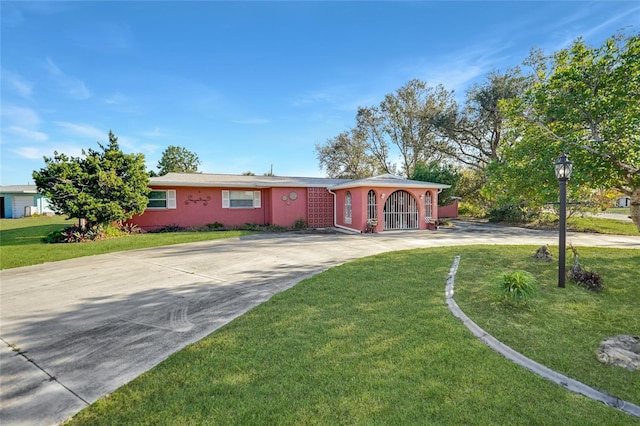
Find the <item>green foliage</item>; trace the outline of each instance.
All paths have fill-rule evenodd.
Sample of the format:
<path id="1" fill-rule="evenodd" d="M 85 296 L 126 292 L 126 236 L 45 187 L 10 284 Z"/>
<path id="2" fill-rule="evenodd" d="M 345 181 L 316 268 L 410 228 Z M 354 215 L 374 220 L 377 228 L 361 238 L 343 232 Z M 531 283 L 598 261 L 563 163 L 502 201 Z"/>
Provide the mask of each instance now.
<path id="1" fill-rule="evenodd" d="M 489 221 L 493 223 L 507 222 L 508 223 L 529 223 L 537 217 L 537 212 L 527 208 L 521 203 L 515 202 L 511 200 L 507 200 L 489 211 L 488 216 Z"/>
<path id="2" fill-rule="evenodd" d="M 530 78 L 523 76 L 519 68 L 511 68 L 502 73 L 494 72 L 489 73 L 483 83 L 475 85 L 466 92 L 466 99 L 463 108 L 459 110 L 454 108 L 445 109 L 433 119 L 433 125 L 434 131 L 446 140 L 447 144 L 444 148 L 446 154 L 457 161 L 475 170 L 483 172 L 489 163 L 500 160 L 502 148 L 513 143 L 517 135 L 510 131 L 506 125 L 504 115 L 500 103 L 504 101 L 519 98 L 530 84 Z"/>
<path id="3" fill-rule="evenodd" d="M 599 47 L 588 47 L 581 38 L 568 47 L 546 57 L 535 51 L 527 62 L 536 69 L 536 81 L 522 98 L 504 104 L 512 127 L 519 132 L 520 138 L 514 145 L 506 148 L 503 161 L 495 163 L 490 171 L 491 190 L 495 194 L 506 191 L 510 194 L 516 194 L 539 204 L 556 200 L 557 186 L 551 165 L 561 152 L 568 152 L 575 164 L 568 191 L 580 191 L 580 187 L 591 189 L 616 189 L 638 200 L 630 215 L 640 230 L 640 119 L 640 98 L 640 35 L 614 36 Z"/>
<path id="4" fill-rule="evenodd" d="M 198 173 L 198 168 L 201 163 L 198 155 L 182 147 L 170 145 L 162 154 L 157 166 L 159 170 L 158 175 L 161 176 L 171 172 L 182 173 Z"/>
<path id="5" fill-rule="evenodd" d="M 216 221 L 215 223 L 205 225 L 208 226 L 206 227 L 212 230 L 219 230 L 224 229 L 224 225 L 221 223 Z"/>
<path id="6" fill-rule="evenodd" d="M 186 228 L 173 224 L 168 224 L 170 225 L 165 225 L 161 227 L 155 228 L 148 231 L 150 233 L 166 233 L 185 232 Z"/>
<path id="7" fill-rule="evenodd" d="M 352 130 L 343 132 L 336 136 L 326 141 L 324 145 L 316 144 L 315 148 L 318 161 L 321 169 L 325 170 L 328 177 L 334 178 L 355 179 L 369 177 L 373 175 L 376 169 L 373 159 L 367 153 L 367 144 L 363 133 L 353 128 Z"/>
<path id="8" fill-rule="evenodd" d="M 144 166 L 144 156 L 140 154 L 124 154 L 120 149 L 116 138 L 110 130 L 109 135 L 109 145 L 105 147 L 99 143 L 100 151 L 93 150 L 83 151 L 83 157 L 70 157 L 64 154 L 55 152 L 53 158 L 45 157 L 45 168 L 33 172 L 33 177 L 39 192 L 43 194 L 50 200 L 51 206 L 57 213 L 66 214 L 69 218 L 86 219 L 89 228 L 95 225 L 105 225 L 113 222 L 125 220 L 144 211 L 148 201 L 148 176 Z"/>
<path id="9" fill-rule="evenodd" d="M 73 225 L 58 231 L 53 231 L 46 236 L 44 240 L 48 243 L 82 243 L 92 241 L 99 241 L 106 238 L 105 230 L 106 229 L 99 225 L 88 227 L 81 227 L 78 225 Z"/>
<path id="10" fill-rule="evenodd" d="M 296 220 L 295 221 L 293 225 L 293 229 L 298 230 L 300 230 L 308 228 L 308 225 L 305 219 L 301 218 L 300 218 Z"/>
<path id="11" fill-rule="evenodd" d="M 423 163 L 421 162 L 416 165 L 411 179 L 421 181 L 451 185 L 451 187 L 443 190 L 438 196 L 438 205 L 442 206 L 451 204 L 451 197 L 456 196 L 456 188 L 461 176 L 459 172 L 451 165 L 435 162 Z"/>
<path id="12" fill-rule="evenodd" d="M 486 172 L 473 168 L 463 169 L 456 187 L 456 195 L 461 197 L 459 208 L 459 215 L 478 217 L 484 217 L 488 212 L 492 206 L 490 199 L 484 195 L 482 189 L 486 184 Z"/>
<path id="13" fill-rule="evenodd" d="M 539 284 L 532 274 L 523 270 L 516 270 L 518 271 L 506 272 L 500 275 L 495 281 L 495 285 L 498 296 L 500 300 L 518 303 L 527 301 L 537 297 L 539 294 Z"/>
<path id="14" fill-rule="evenodd" d="M 387 94 L 379 105 L 359 108 L 356 117 L 356 125 L 354 129 L 344 132 L 329 140 L 323 145 L 316 145 L 316 151 L 321 168 L 326 170 L 330 177 L 360 178 L 383 173 L 397 174 L 402 172 L 407 178 L 411 176 L 417 163 L 422 162 L 436 161 L 440 159 L 445 143 L 432 129 L 433 120 L 444 111 L 455 107 L 455 101 L 451 93 L 442 86 L 430 87 L 424 82 L 414 78 L 393 93 Z M 399 158 L 399 164 L 394 163 L 395 158 Z"/>

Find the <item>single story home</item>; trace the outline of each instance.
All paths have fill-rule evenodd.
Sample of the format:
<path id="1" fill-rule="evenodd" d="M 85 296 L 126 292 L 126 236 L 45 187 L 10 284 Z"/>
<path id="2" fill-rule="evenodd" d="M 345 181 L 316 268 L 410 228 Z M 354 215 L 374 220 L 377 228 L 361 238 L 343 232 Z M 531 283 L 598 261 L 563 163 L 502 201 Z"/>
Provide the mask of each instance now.
<path id="1" fill-rule="evenodd" d="M 10 185 L 6 186 L 0 186 L 0 218 L 19 218 L 36 214 L 54 214 L 49 205 L 49 200 L 41 194 L 38 193 L 36 185 Z"/>
<path id="2" fill-rule="evenodd" d="M 131 222 L 146 230 L 175 225 L 180 227 L 201 226 L 217 223 L 227 226 L 238 226 L 246 223 L 290 227 L 300 221 L 313 228 L 337 227 L 357 232 L 377 232 L 389 230 L 434 229 L 438 216 L 438 193 L 450 185 L 403 179 L 389 174 L 375 177 L 360 179 L 338 179 L 303 177 L 255 176 L 194 173 L 170 173 L 163 176 L 150 178 L 149 203 L 144 213 L 133 217 Z"/>

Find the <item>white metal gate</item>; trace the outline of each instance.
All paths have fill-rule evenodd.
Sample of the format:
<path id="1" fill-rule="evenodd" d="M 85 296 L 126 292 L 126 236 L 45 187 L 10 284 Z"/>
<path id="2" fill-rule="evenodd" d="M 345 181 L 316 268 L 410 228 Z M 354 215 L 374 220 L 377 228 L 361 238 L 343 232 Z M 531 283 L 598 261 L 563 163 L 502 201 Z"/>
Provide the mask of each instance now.
<path id="1" fill-rule="evenodd" d="M 384 206 L 384 230 L 409 229 L 419 229 L 419 220 L 418 222 L 419 211 L 417 203 L 414 197 L 409 193 L 402 190 L 398 190 L 389 195 Z"/>

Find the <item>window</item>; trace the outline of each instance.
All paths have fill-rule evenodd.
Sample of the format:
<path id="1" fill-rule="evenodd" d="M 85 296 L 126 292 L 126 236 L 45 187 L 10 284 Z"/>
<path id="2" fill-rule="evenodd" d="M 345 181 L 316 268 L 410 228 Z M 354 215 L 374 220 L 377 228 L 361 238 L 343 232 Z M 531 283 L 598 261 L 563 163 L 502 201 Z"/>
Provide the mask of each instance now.
<path id="1" fill-rule="evenodd" d="M 260 191 L 249 191 L 227 190 L 222 190 L 222 208 L 261 208 L 261 195 Z"/>
<path id="2" fill-rule="evenodd" d="M 371 190 L 369 190 L 368 195 L 368 217 L 366 217 L 370 220 L 374 220 L 377 219 L 376 197 L 375 191 Z"/>
<path id="3" fill-rule="evenodd" d="M 350 224 L 352 223 L 352 197 L 350 192 L 349 191 L 346 193 L 345 202 L 345 223 Z"/>
<path id="4" fill-rule="evenodd" d="M 432 203 L 432 195 L 430 191 L 425 192 L 425 216 L 426 220 L 430 221 L 432 218 L 433 214 Z"/>
<path id="5" fill-rule="evenodd" d="M 149 193 L 148 198 L 149 200 L 147 205 L 147 209 L 176 209 L 176 190 L 153 190 Z"/>

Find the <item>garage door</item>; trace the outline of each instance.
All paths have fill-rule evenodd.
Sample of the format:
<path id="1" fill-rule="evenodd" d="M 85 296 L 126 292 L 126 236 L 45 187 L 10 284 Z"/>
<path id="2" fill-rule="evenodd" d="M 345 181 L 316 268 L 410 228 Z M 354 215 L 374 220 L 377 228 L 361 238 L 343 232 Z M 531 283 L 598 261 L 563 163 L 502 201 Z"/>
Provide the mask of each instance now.
<path id="1" fill-rule="evenodd" d="M 19 218 L 24 217 L 25 213 L 25 207 L 31 206 L 35 205 L 33 196 L 17 196 L 13 198 L 12 209 L 12 218 Z"/>

